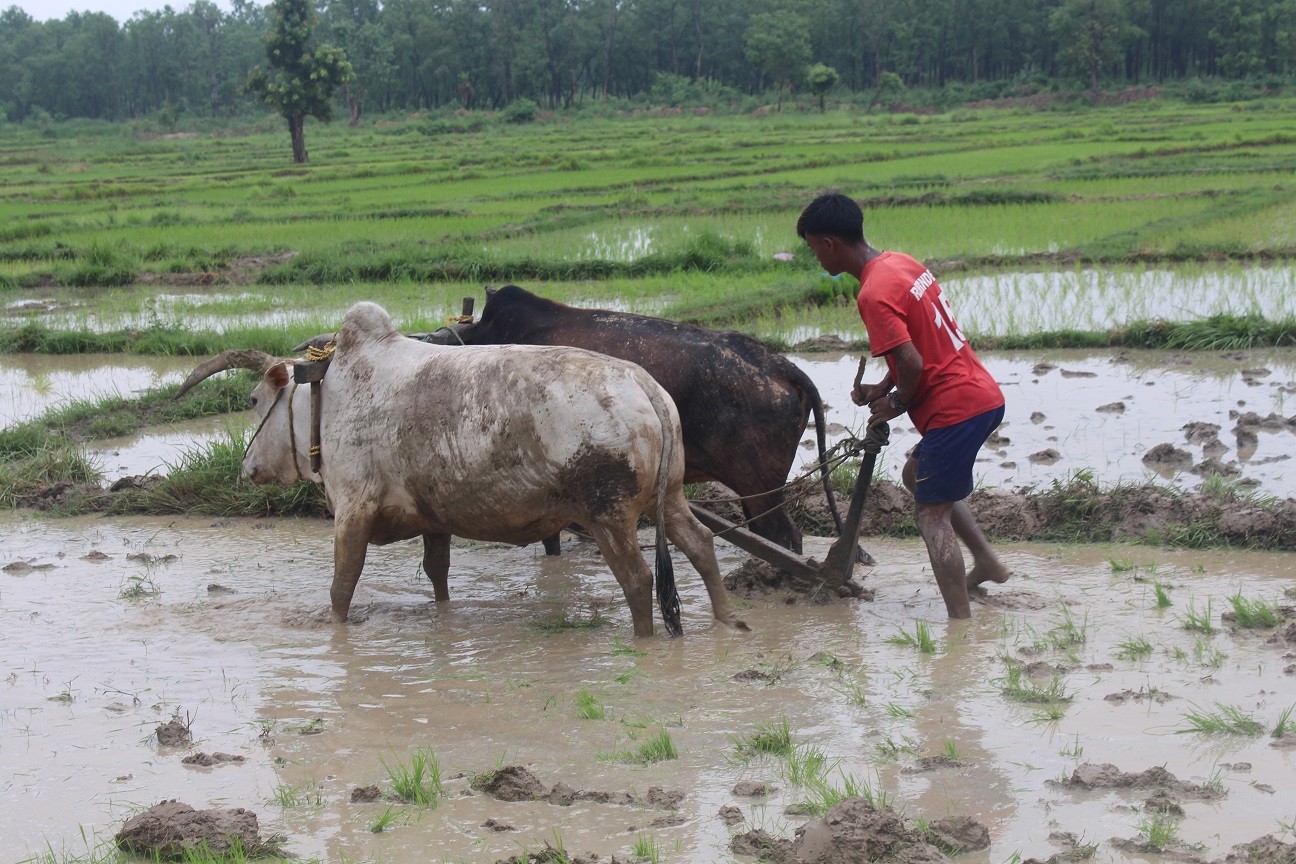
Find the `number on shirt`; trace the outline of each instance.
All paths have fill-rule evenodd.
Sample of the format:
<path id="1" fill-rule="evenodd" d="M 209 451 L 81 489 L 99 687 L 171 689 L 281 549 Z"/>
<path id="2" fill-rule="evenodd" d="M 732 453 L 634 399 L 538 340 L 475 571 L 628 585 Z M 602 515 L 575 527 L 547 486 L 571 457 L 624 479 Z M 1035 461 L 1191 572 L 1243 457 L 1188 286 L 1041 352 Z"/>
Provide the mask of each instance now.
<path id="1" fill-rule="evenodd" d="M 958 352 L 967 342 L 966 338 L 959 328 L 949 307 L 945 300 L 944 295 L 938 295 L 939 307 L 933 306 L 935 323 L 938 328 L 946 331 L 952 342 L 954 351 Z M 945 315 L 940 314 L 943 308 Z"/>

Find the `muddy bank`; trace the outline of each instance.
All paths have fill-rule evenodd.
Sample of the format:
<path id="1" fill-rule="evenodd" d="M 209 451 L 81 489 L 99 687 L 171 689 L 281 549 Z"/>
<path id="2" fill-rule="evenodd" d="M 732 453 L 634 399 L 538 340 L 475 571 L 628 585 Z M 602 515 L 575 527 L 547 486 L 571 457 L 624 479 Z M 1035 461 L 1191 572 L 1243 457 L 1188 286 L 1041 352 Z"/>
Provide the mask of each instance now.
<path id="1" fill-rule="evenodd" d="M 1048 488 L 1015 492 L 980 489 L 966 500 L 987 536 L 995 540 L 1075 542 L 1139 542 L 1192 547 L 1219 546 L 1290 551 L 1296 548 L 1296 499 L 1252 499 L 1236 493 L 1180 492 L 1149 484 L 1101 488 L 1091 481 L 1077 479 Z M 873 482 L 865 508 L 863 536 L 917 536 L 912 498 L 902 486 L 886 479 Z M 823 492 L 807 482 L 799 492 L 804 495 L 793 506 L 794 520 L 810 533 L 831 533 L 831 519 Z"/>

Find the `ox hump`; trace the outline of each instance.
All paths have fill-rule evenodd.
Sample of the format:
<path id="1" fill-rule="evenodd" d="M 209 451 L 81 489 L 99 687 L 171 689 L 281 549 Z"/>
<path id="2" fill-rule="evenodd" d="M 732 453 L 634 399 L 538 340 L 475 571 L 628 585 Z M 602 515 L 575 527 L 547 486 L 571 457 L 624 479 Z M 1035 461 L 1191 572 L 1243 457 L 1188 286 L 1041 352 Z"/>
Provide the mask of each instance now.
<path id="1" fill-rule="evenodd" d="M 352 344 L 373 342 L 396 333 L 391 317 L 384 308 L 372 302 L 362 301 L 354 305 L 346 314 L 337 335 L 337 343 L 340 349 Z"/>

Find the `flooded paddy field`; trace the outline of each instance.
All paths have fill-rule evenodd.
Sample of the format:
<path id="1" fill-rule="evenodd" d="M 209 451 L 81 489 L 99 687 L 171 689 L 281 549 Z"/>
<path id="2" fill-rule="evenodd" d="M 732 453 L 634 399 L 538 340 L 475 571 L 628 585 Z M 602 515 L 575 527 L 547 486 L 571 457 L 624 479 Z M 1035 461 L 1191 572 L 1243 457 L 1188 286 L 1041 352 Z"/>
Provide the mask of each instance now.
<path id="1" fill-rule="evenodd" d="M 1156 482 L 1194 490 L 1213 472 L 1243 483 L 1258 495 L 1296 497 L 1296 463 L 1292 462 L 1296 409 L 1296 351 L 1278 349 L 1240 352 L 1092 351 L 985 352 L 982 358 L 1004 388 L 1009 403 L 1005 423 L 983 453 L 977 469 L 978 485 L 1011 489 L 1043 485 L 1088 471 L 1101 484 Z M 124 357 L 120 355 L 0 355 L 0 415 L 7 426 L 69 402 L 133 393 L 182 380 L 198 361 L 193 358 Z M 139 434 L 88 444 L 108 483 L 122 476 L 158 473 L 194 448 L 246 426 L 245 415 L 230 415 L 143 429 Z M 828 408 L 829 443 L 850 432 L 861 433 L 867 413 L 850 402 L 849 391 L 858 362 L 858 354 L 804 354 L 790 356 L 815 381 Z M 879 461 L 883 474 L 897 480 L 905 454 L 917 440 L 917 433 L 903 421 L 893 424 L 892 442 Z M 872 359 L 864 378 L 872 382 L 882 377 L 882 361 Z M 1177 451 L 1162 458 L 1147 458 L 1154 447 L 1165 444 Z M 806 431 L 805 460 L 813 459 L 813 429 Z"/>
<path id="2" fill-rule="evenodd" d="M 738 600 L 751 634 L 712 625 L 698 577 L 677 555 L 686 635 L 634 640 L 623 600 L 592 545 L 567 538 L 562 558 L 546 558 L 540 550 L 457 543 L 452 553 L 451 602 L 435 604 L 412 543 L 372 550 L 347 627 L 328 622 L 331 526 L 316 520 L 54 519 L 0 515 L 0 776 L 0 829 L 10 861 L 47 851 L 83 856 L 132 814 L 169 797 L 202 807 L 247 807 L 296 854 L 318 860 L 490 862 L 559 842 L 570 852 L 628 857 L 637 840 L 650 839 L 665 862 L 749 861 L 731 850 L 730 837 L 756 827 L 783 838 L 812 817 L 794 809 L 827 788 L 864 787 L 915 822 L 964 815 L 987 827 L 991 846 L 958 859 L 983 864 L 1055 854 L 1052 832 L 1070 832 L 1102 861 L 1156 860 L 1119 849 L 1153 813 L 1137 783 L 1095 789 L 1064 782 L 1081 766 L 1109 763 L 1131 774 L 1161 765 L 1177 779 L 1184 818 L 1174 820 L 1182 860 L 1213 860 L 1296 819 L 1296 751 L 1275 735 L 1296 702 L 1296 633 L 1285 610 L 1276 625 L 1245 630 L 1220 618 L 1230 594 L 1287 606 L 1295 588 L 1291 555 L 1103 547 L 1003 546 L 1014 579 L 977 600 L 971 622 L 948 623 L 920 543 L 868 538 L 879 566 L 856 570 L 877 599 L 817 606 L 776 596 Z M 542 800 L 504 801 L 471 789 L 471 780 L 504 766 L 525 766 L 547 788 L 560 783 L 591 794 L 565 807 Z M 433 808 L 395 801 L 387 766 L 407 765 L 422 747 L 439 760 L 445 794 Z M 785 722 L 799 757 L 742 757 L 743 743 Z M 1189 732 L 1193 717 L 1221 712 L 1224 705 L 1255 722 L 1248 734 Z M 677 758 L 637 763 L 627 755 L 664 731 Z M 154 730 L 175 716 L 188 726 L 193 742 L 163 747 Z M 900 637 L 927 621 L 934 649 L 924 654 Z M 824 759 L 819 788 L 806 781 L 805 765 L 815 753 Z M 183 763 L 199 752 L 234 757 L 208 768 Z M 734 570 L 745 557 L 720 542 L 722 571 Z M 742 780 L 768 784 L 762 796 L 735 794 Z M 354 789 L 378 786 L 378 801 L 352 801 Z M 602 710 L 601 720 L 578 716 L 591 703 Z M 1022 702 L 1023 687 L 1053 694 Z M 726 806 L 738 809 L 731 827 L 719 815 Z M 1172 605 L 1157 609 L 1157 585 Z"/>

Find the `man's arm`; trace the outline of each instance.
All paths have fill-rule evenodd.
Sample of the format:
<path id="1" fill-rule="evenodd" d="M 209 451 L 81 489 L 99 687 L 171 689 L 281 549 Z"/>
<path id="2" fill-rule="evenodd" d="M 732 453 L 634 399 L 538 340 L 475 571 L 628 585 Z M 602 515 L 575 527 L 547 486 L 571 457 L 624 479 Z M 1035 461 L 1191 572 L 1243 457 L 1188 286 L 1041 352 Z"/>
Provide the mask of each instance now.
<path id="1" fill-rule="evenodd" d="M 868 422 L 870 426 L 887 421 L 907 412 L 917 392 L 923 369 L 923 358 L 911 341 L 896 346 L 886 353 L 894 360 L 895 375 L 899 379 L 895 383 L 895 390 L 888 395 L 886 391 L 876 396 L 869 404 L 871 415 Z"/>

